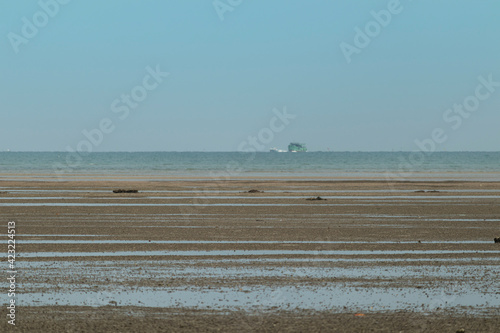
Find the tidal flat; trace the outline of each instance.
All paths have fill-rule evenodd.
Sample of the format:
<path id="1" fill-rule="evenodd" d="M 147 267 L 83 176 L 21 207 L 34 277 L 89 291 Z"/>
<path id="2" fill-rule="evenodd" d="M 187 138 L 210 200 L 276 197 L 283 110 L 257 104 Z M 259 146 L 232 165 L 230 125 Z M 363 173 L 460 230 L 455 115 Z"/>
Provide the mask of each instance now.
<path id="1" fill-rule="evenodd" d="M 17 313 L 16 326 L 20 331 L 49 330 L 55 332 L 75 332 L 83 327 L 98 332 L 158 330 L 163 331 L 220 331 L 371 331 L 438 332 L 455 330 L 494 332 L 500 325 L 500 246 L 492 240 L 500 235 L 500 183 L 484 181 L 411 181 L 389 182 L 381 180 L 239 180 L 217 181 L 174 179 L 168 181 L 120 180 L 42 180 L 0 180 L 0 214 L 4 220 L 16 222 Z M 134 189 L 138 193 L 112 193 L 116 189 Z M 320 196 L 325 200 L 306 200 Z"/>

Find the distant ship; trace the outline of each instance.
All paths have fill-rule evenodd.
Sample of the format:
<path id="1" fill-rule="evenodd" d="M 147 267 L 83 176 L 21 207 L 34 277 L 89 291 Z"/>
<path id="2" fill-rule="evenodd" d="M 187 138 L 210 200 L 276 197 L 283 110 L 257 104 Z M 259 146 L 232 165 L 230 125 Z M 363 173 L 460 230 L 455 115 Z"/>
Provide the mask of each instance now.
<path id="1" fill-rule="evenodd" d="M 274 147 L 270 149 L 270 152 L 275 152 L 273 153 L 282 152 L 286 152 L 286 150 L 281 150 Z"/>
<path id="2" fill-rule="evenodd" d="M 288 147 L 288 151 L 291 152 L 307 152 L 307 149 L 305 144 L 301 143 L 290 143 Z"/>

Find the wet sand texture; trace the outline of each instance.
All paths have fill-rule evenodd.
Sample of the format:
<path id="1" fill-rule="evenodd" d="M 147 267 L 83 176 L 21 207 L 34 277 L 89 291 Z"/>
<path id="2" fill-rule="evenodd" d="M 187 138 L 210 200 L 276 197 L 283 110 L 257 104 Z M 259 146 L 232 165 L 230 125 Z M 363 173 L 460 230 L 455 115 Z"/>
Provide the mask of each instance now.
<path id="1" fill-rule="evenodd" d="M 455 332 L 463 328 L 467 332 L 498 332 L 500 317 L 500 245 L 493 240 L 500 235 L 500 184 L 495 182 L 414 182 L 298 180 L 285 181 L 245 180 L 212 182 L 191 180 L 149 181 L 12 181 L 0 181 L 0 214 L 4 221 L 16 220 L 17 261 L 19 289 L 16 330 L 27 332 L 253 332 Z M 118 189 L 139 191 L 114 193 Z"/>

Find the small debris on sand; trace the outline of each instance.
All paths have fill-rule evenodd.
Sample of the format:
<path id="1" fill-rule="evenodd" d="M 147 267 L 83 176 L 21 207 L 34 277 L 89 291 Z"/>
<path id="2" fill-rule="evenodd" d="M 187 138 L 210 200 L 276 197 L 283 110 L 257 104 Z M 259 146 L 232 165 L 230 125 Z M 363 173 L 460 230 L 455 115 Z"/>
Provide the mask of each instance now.
<path id="1" fill-rule="evenodd" d="M 319 196 L 315 197 L 308 198 L 305 200 L 328 200 L 323 198 L 322 198 Z"/>
<path id="2" fill-rule="evenodd" d="M 252 189 L 247 192 L 248 193 L 264 193 L 264 191 L 254 190 L 256 189 Z"/>
<path id="3" fill-rule="evenodd" d="M 496 237 L 498 238 L 494 238 L 494 242 L 496 243 L 500 243 L 500 237 Z"/>
<path id="4" fill-rule="evenodd" d="M 429 191 L 421 190 L 417 190 L 413 192 L 416 193 L 440 193 L 440 191 L 436 190 L 427 190 Z"/>
<path id="5" fill-rule="evenodd" d="M 118 190 L 113 190 L 113 193 L 138 193 L 138 190 L 128 189 L 116 189 Z"/>

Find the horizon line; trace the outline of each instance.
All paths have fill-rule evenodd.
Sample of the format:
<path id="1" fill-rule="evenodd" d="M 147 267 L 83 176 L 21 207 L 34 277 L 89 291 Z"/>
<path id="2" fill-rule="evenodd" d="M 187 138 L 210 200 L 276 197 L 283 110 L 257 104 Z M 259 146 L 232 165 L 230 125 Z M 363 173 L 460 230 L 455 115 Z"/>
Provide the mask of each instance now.
<path id="1" fill-rule="evenodd" d="M 314 153 L 318 152 L 323 153 L 414 153 L 419 152 L 432 154 L 435 153 L 465 153 L 469 152 L 478 153 L 498 153 L 500 150 L 452 150 L 427 152 L 419 150 L 410 151 L 404 150 L 340 150 L 336 151 L 328 150 L 311 150 L 304 153 Z M 178 151 L 173 150 L 169 151 L 165 150 L 135 150 L 133 151 L 119 150 L 113 151 L 104 151 L 86 152 L 82 152 L 79 154 L 110 153 L 251 153 L 270 153 L 270 151 L 266 150 L 252 152 L 240 151 L 213 151 L 209 150 L 205 151 L 194 150 Z M 2 150 L 0 153 L 72 153 L 67 151 L 52 150 Z M 288 151 L 280 152 L 281 153 L 289 153 Z"/>

